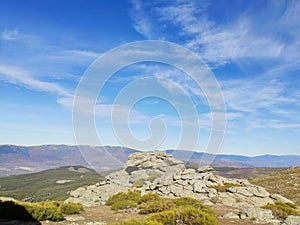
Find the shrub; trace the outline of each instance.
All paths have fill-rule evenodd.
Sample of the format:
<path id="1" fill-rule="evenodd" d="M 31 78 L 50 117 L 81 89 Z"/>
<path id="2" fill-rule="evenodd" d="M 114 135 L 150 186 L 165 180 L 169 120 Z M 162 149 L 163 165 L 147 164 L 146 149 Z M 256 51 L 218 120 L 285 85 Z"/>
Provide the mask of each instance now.
<path id="1" fill-rule="evenodd" d="M 132 219 L 124 221 L 120 222 L 108 224 L 111 225 L 163 225 L 162 223 L 155 221 L 146 221 L 135 219 Z"/>
<path id="2" fill-rule="evenodd" d="M 144 183 L 146 180 L 141 178 L 141 179 L 136 180 L 132 185 L 133 187 L 137 187 L 138 188 L 142 187 Z"/>
<path id="3" fill-rule="evenodd" d="M 195 199 L 188 197 L 181 197 L 183 198 L 174 199 L 173 202 L 176 206 L 192 207 L 193 208 L 200 209 L 200 210 L 209 214 L 215 216 L 215 213 L 213 209 L 208 206 L 204 205 L 199 201 Z"/>
<path id="4" fill-rule="evenodd" d="M 26 209 L 33 217 L 34 218 L 40 221 L 46 220 L 55 221 L 60 221 L 64 219 L 64 217 L 59 207 L 58 207 L 54 204 L 50 202 L 48 203 L 22 203 L 22 204 Z"/>
<path id="5" fill-rule="evenodd" d="M 77 214 L 81 212 L 79 211 L 83 211 L 83 207 L 82 204 L 78 203 L 61 203 L 59 207 L 60 207 L 61 212 L 64 214 L 69 214 L 67 215 L 73 214 Z"/>
<path id="6" fill-rule="evenodd" d="M 134 208 L 137 207 L 137 203 L 131 200 L 121 200 L 123 201 L 119 201 L 113 204 L 111 207 L 112 210 L 121 210 L 130 208 Z"/>
<path id="7" fill-rule="evenodd" d="M 228 188 L 236 186 L 240 186 L 239 187 L 243 186 L 243 185 L 231 183 L 225 183 L 224 185 L 210 186 L 207 187 L 212 188 L 213 188 L 219 192 L 226 192 Z"/>
<path id="8" fill-rule="evenodd" d="M 219 223 L 216 216 L 208 213 L 196 208 L 186 207 L 180 207 L 178 213 L 177 211 L 178 219 L 178 220 L 187 225 L 211 225 L 218 225 Z"/>
<path id="9" fill-rule="evenodd" d="M 157 201 L 161 199 L 161 197 L 157 194 L 153 193 L 149 193 L 144 195 L 143 195 L 141 199 L 142 202 Z"/>
<path id="10" fill-rule="evenodd" d="M 112 196 L 106 201 L 106 205 L 112 205 L 120 201 L 126 200 L 130 200 L 134 202 L 139 203 L 141 202 L 141 192 L 139 191 L 128 191 L 127 193 L 121 192 Z"/>
<path id="11" fill-rule="evenodd" d="M 163 223 L 165 225 L 174 225 L 178 224 L 193 225 L 218 225 L 219 223 L 215 215 L 212 215 L 202 211 L 201 210 L 196 208 L 180 206 L 179 208 L 161 212 L 150 215 L 147 219 L 147 221 L 155 221 Z"/>
<path id="12" fill-rule="evenodd" d="M 177 216 L 175 211 L 173 210 L 168 210 L 166 211 L 165 211 L 153 214 L 149 216 L 146 220 L 147 221 L 154 221 L 162 223 L 164 225 L 176 225 L 176 221 L 178 216 Z"/>
<path id="13" fill-rule="evenodd" d="M 34 220 L 34 219 L 30 213 L 25 209 L 25 207 L 20 205 L 13 201 L 0 201 L 0 218 L 5 219 L 16 219 L 20 220 L 29 221 Z"/>
<path id="14" fill-rule="evenodd" d="M 176 206 L 189 206 L 193 207 L 198 208 L 202 206 L 202 203 L 199 201 L 195 199 L 188 197 L 180 197 L 182 198 L 174 199 L 173 202 Z"/>
<path id="15" fill-rule="evenodd" d="M 278 218 L 276 219 L 284 220 L 290 215 L 296 216 L 300 216 L 300 212 L 298 209 L 297 211 L 297 206 L 293 204 L 289 203 L 275 202 L 277 203 L 273 204 L 268 203 L 267 205 L 261 207 L 265 209 L 270 209 L 272 212 L 274 217 Z"/>
<path id="16" fill-rule="evenodd" d="M 145 202 L 140 205 L 140 214 L 148 214 L 153 213 L 160 212 L 171 209 L 171 208 L 175 206 L 170 199 L 158 198 L 158 199 L 151 201 Z"/>
<path id="17" fill-rule="evenodd" d="M 60 221 L 64 219 L 63 214 L 74 214 L 78 213 L 83 210 L 83 206 L 79 203 L 65 203 L 57 201 L 43 202 L 36 202 L 32 203 L 15 201 L 17 202 L 8 201 L 2 202 L 0 200 L 0 217 L 3 218 L 19 219 L 26 220 L 37 220 L 41 221 L 45 220 L 56 221 Z"/>

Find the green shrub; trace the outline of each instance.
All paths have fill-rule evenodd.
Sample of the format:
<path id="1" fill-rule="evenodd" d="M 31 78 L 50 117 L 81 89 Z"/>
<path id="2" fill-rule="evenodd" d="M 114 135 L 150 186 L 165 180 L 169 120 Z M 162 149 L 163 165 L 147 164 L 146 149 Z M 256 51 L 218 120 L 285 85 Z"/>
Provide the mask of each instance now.
<path id="1" fill-rule="evenodd" d="M 61 212 L 64 214 L 70 215 L 71 214 L 77 214 L 81 212 L 79 211 L 83 211 L 83 207 L 82 204 L 78 203 L 61 203 L 59 207 L 60 207 Z"/>
<path id="2" fill-rule="evenodd" d="M 298 209 L 297 211 L 297 206 L 293 204 L 289 203 L 275 202 L 277 203 L 273 204 L 268 203 L 267 205 L 261 207 L 265 209 L 270 209 L 272 212 L 274 217 L 281 220 L 285 220 L 289 215 L 300 216 L 300 212 Z"/>
<path id="3" fill-rule="evenodd" d="M 146 180 L 141 178 L 141 179 L 136 180 L 132 185 L 133 187 L 137 187 L 138 188 L 142 187 L 144 183 Z"/>
<path id="4" fill-rule="evenodd" d="M 17 203 L 13 201 L 1 201 L 0 199 L 0 218 L 5 219 L 16 219 L 20 220 L 29 221 L 34 220 L 31 214 L 27 211 L 25 207 L 20 205 Z"/>
<path id="5" fill-rule="evenodd" d="M 82 204 L 76 203 L 65 203 L 57 201 L 43 202 L 33 202 L 35 203 L 15 201 L 17 202 L 8 201 L 2 202 L 0 201 L 0 218 L 22 219 L 24 220 L 33 219 L 41 221 L 45 220 L 56 221 L 60 221 L 64 219 L 63 214 L 75 214 L 80 212 L 83 208 Z"/>
<path id="6" fill-rule="evenodd" d="M 147 221 L 154 221 L 162 223 L 164 225 L 176 225 L 176 221 L 178 217 L 176 214 L 177 213 L 173 210 L 166 210 L 168 211 L 158 212 L 160 213 L 155 213 L 149 216 L 146 220 Z"/>
<path id="7" fill-rule="evenodd" d="M 45 220 L 56 221 L 60 221 L 64 219 L 64 217 L 59 207 L 56 206 L 56 205 L 51 202 L 47 203 L 21 203 L 32 216 L 34 218 L 37 220 L 41 221 Z"/>
<path id="8" fill-rule="evenodd" d="M 134 208 L 137 207 L 137 203 L 131 200 L 121 200 L 123 201 L 119 201 L 113 204 L 111 207 L 112 210 L 121 210 L 130 208 Z"/>
<path id="9" fill-rule="evenodd" d="M 179 208 L 174 209 L 157 213 L 150 215 L 147 219 L 147 221 L 155 221 L 163 223 L 165 225 L 174 225 L 178 224 L 193 225 L 219 225 L 219 223 L 216 216 L 214 215 L 209 214 L 197 208 L 180 206 Z"/>
<path id="10" fill-rule="evenodd" d="M 128 191 L 127 193 L 121 192 L 112 196 L 106 201 L 106 205 L 108 205 L 110 206 L 120 201 L 126 200 L 130 200 L 134 202 L 139 203 L 141 202 L 141 192 L 139 191 Z"/>
<path id="11" fill-rule="evenodd" d="M 216 216 L 208 213 L 196 208 L 186 207 L 180 207 L 177 213 L 178 217 L 178 220 L 187 225 L 218 225 L 219 223 Z"/>
<path id="12" fill-rule="evenodd" d="M 174 199 L 173 202 L 176 206 L 192 207 L 193 208 L 200 209 L 200 210 L 209 214 L 215 216 L 215 213 L 213 209 L 208 206 L 204 205 L 199 201 L 195 199 L 188 197 L 180 197 L 182 198 Z"/>
<path id="13" fill-rule="evenodd" d="M 145 202 L 140 205 L 140 214 L 148 214 L 153 213 L 160 212 L 171 209 L 171 208 L 175 206 L 170 199 L 158 198 L 158 199 L 151 201 Z"/>
<path id="14" fill-rule="evenodd" d="M 161 199 L 161 197 L 157 194 L 153 193 L 149 193 L 144 195 L 143 195 L 141 199 L 142 202 L 157 201 Z"/>
<path id="15" fill-rule="evenodd" d="M 231 183 L 225 183 L 224 185 L 210 186 L 207 187 L 212 188 L 213 188 L 219 192 L 226 192 L 228 188 L 236 186 L 240 187 L 244 186 L 243 185 Z"/>
<path id="16" fill-rule="evenodd" d="M 111 225 L 163 225 L 162 223 L 155 221 L 146 221 L 135 219 L 132 219 L 124 221 L 120 222 L 108 224 Z"/>
<path id="17" fill-rule="evenodd" d="M 180 197 L 182 198 L 174 199 L 173 202 L 176 206 L 189 206 L 193 207 L 198 208 L 202 206 L 202 203 L 199 201 L 195 199 L 188 197 Z"/>

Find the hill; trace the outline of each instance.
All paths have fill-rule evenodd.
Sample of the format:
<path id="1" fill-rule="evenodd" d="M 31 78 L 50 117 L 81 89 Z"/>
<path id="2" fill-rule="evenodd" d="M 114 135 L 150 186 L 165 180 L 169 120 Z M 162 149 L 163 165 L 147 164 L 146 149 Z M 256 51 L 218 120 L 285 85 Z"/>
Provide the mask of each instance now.
<path id="1" fill-rule="evenodd" d="M 82 166 L 70 166 L 66 167 L 62 167 L 58 168 L 35 173 L 20 175 L 13 175 L 8 177 L 0 178 L 0 196 L 12 197 L 19 200 L 34 201 L 59 200 L 65 200 L 68 196 L 68 192 L 82 186 L 89 185 L 93 184 L 104 179 L 98 173 L 93 170 L 87 168 Z"/>
<path id="2" fill-rule="evenodd" d="M 78 165 L 89 167 L 97 171 L 117 170 L 123 167 L 129 155 L 139 150 L 136 150 L 118 146 L 82 146 L 56 145 L 28 146 L 0 145 L 0 177 L 12 175 L 36 172 L 63 166 Z M 291 166 L 300 166 L 300 156 L 284 155 L 279 156 L 273 155 L 267 155 L 251 157 L 239 155 L 230 155 L 220 154 L 215 156 L 201 152 L 196 152 L 180 150 L 167 150 L 166 152 L 173 155 L 177 159 L 186 162 L 188 162 L 198 167 L 200 162 L 201 163 L 200 167 L 208 163 L 205 159 L 209 158 L 214 159 L 211 166 L 218 167 L 225 167 L 246 168 L 263 167 L 274 168 L 276 167 L 287 168 Z"/>
<path id="3" fill-rule="evenodd" d="M 291 167 L 291 168 L 284 170 L 274 172 L 270 174 L 258 177 L 251 179 L 250 180 L 251 183 L 264 187 L 270 192 L 275 193 L 277 193 L 285 197 L 290 199 L 299 205 L 300 205 L 300 167 Z"/>
<path id="4" fill-rule="evenodd" d="M 0 177 L 12 175 L 31 173 L 64 166 L 75 165 L 80 165 L 88 167 L 92 165 L 94 170 L 98 171 L 102 171 L 114 169 L 118 169 L 126 162 L 128 155 L 137 151 L 131 149 L 122 147 L 106 146 L 97 147 L 91 146 L 80 146 L 80 150 L 78 146 L 62 145 L 52 145 L 30 146 L 0 145 Z M 85 158 L 81 155 L 83 151 Z"/>

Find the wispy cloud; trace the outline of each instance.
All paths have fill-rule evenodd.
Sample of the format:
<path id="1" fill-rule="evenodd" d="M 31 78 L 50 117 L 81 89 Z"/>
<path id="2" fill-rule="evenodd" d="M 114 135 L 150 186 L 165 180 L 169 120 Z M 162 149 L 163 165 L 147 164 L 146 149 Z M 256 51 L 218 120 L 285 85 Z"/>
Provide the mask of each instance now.
<path id="1" fill-rule="evenodd" d="M 101 54 L 96 52 L 85 50 L 76 50 L 60 49 L 50 48 L 50 50 L 46 51 L 45 54 L 37 56 L 37 57 L 41 57 L 48 60 L 64 63 L 74 63 L 78 62 L 87 65 L 100 56 L 101 56 Z"/>
<path id="2" fill-rule="evenodd" d="M 67 90 L 58 84 L 49 82 L 41 81 L 33 77 L 30 73 L 30 72 L 22 68 L 0 64 L 0 76 L 3 81 L 6 82 L 17 85 L 20 85 L 27 88 L 32 90 L 39 91 L 50 92 L 55 93 L 61 96 L 72 96 L 72 94 Z"/>
<path id="3" fill-rule="evenodd" d="M 268 59 L 295 59 L 299 58 L 299 29 L 299 24 L 295 22 L 299 11 L 300 3 L 296 1 L 288 3 L 284 14 L 277 13 L 269 16 L 268 20 L 264 21 L 257 25 L 256 15 L 250 15 L 245 12 L 237 16 L 237 18 L 229 23 L 216 23 L 208 17 L 207 12 L 210 3 L 207 1 L 189 1 L 180 0 L 176 1 L 158 4 L 153 3 L 151 12 L 147 14 L 145 8 L 151 9 L 148 5 L 140 1 L 133 1 L 134 14 L 132 17 L 136 23 L 142 22 L 148 24 L 146 32 L 135 25 L 134 27 L 145 36 L 149 38 L 149 34 L 155 34 L 153 27 L 159 24 L 163 31 L 166 28 L 173 29 L 177 34 L 175 39 L 172 35 L 167 39 L 171 41 L 176 40 L 195 51 L 209 63 L 221 65 L 228 63 L 231 60 L 247 58 Z M 276 26 L 276 32 L 280 35 L 274 35 L 275 30 L 274 23 L 268 24 L 269 20 L 277 20 L 280 22 Z M 287 43 L 286 40 L 282 40 L 280 34 L 287 35 L 291 38 Z M 275 11 L 274 4 L 266 5 L 269 11 Z M 282 2 L 276 6 L 282 9 Z M 261 33 L 261 25 L 265 31 Z M 263 12 L 258 13 L 263 14 Z"/>
<path id="4" fill-rule="evenodd" d="M 38 37 L 34 35 L 21 32 L 19 28 L 15 28 L 13 29 L 6 29 L 1 32 L 1 36 L 0 36 L 3 41 L 13 41 L 23 43 L 25 43 L 30 46 L 40 42 L 39 37 Z"/>
<path id="5" fill-rule="evenodd" d="M 151 18 L 148 18 L 147 14 L 144 11 L 143 6 L 143 2 L 139 0 L 131 0 L 132 6 L 132 8 L 130 12 L 130 15 L 134 23 L 133 26 L 137 32 L 145 36 L 150 39 L 154 37 L 154 32 L 153 27 L 151 22 Z"/>
<path id="6" fill-rule="evenodd" d="M 19 30 L 16 28 L 12 30 L 5 30 L 3 31 L 1 37 L 2 35 L 2 40 L 8 41 L 15 40 L 16 40 L 19 34 Z"/>

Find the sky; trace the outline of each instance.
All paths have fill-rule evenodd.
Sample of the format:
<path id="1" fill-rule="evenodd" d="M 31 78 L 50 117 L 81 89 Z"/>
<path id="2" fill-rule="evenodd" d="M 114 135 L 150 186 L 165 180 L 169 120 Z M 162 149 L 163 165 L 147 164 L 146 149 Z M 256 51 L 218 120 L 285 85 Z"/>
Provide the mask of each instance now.
<path id="1" fill-rule="evenodd" d="M 72 110 L 77 88 L 90 65 L 109 51 L 125 44 L 138 41 L 157 40 L 175 43 L 188 49 L 200 57 L 210 70 L 219 84 L 226 107 L 226 127 L 222 144 L 219 152 L 225 154 L 257 155 L 268 154 L 300 154 L 300 21 L 300 2 L 296 0 L 261 1 L 231 0 L 186 0 L 168 1 L 114 0 L 110 1 L 100 0 L 43 0 L 0 0 L 0 144 L 32 145 L 51 144 L 78 144 L 74 131 Z M 94 116 L 95 124 L 100 142 L 104 145 L 118 145 L 132 147 L 126 141 L 118 138 L 112 126 L 112 110 L 116 112 L 120 127 L 129 108 L 132 112 L 123 125 L 128 125 L 133 136 L 142 141 L 161 131 L 161 127 L 152 126 L 150 122 L 159 119 L 164 123 L 165 132 L 162 139 L 154 148 L 161 149 L 176 149 L 182 137 L 188 142 L 192 142 L 194 137 L 190 132 L 199 124 L 199 134 L 195 151 L 206 151 L 207 144 L 212 131 L 211 109 L 205 94 L 193 79 L 183 71 L 172 66 L 156 62 L 141 62 L 121 69 L 111 76 L 99 94 L 96 103 Z M 135 81 L 142 82 L 136 92 L 144 90 L 158 91 L 170 97 L 168 101 L 155 94 L 139 100 L 132 105 L 118 104 L 114 100 Z M 178 112 L 178 107 L 185 107 L 185 95 L 192 101 L 198 117 L 196 121 L 183 121 Z M 183 136 L 183 130 L 189 134 Z"/>

